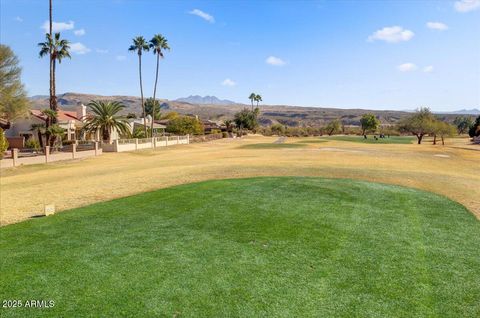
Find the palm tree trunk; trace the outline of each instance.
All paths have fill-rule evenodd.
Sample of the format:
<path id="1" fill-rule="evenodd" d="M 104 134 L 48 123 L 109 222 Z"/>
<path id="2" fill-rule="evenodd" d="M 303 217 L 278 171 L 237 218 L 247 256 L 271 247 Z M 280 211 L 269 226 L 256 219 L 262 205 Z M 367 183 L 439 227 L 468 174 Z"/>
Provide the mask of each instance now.
<path id="1" fill-rule="evenodd" d="M 58 111 L 57 99 L 56 94 L 56 83 L 55 79 L 56 75 L 56 61 L 54 57 L 52 60 L 52 107 L 51 109 L 56 112 Z M 52 124 L 56 124 L 57 122 L 57 120 L 56 115 L 53 119 L 52 117 Z"/>
<path id="2" fill-rule="evenodd" d="M 252 109 L 251 109 L 253 112 L 253 100 L 252 98 L 251 103 Z"/>
<path id="3" fill-rule="evenodd" d="M 152 116 L 151 131 L 152 136 L 153 138 L 154 120 L 155 116 L 156 96 L 156 91 L 158 79 L 159 63 L 160 54 L 157 54 L 156 74 L 156 75 L 154 87 L 153 98 Z"/>
<path id="4" fill-rule="evenodd" d="M 54 75 L 53 64 L 54 62 L 52 48 L 50 48 L 50 109 L 54 110 L 54 98 L 53 100 L 54 93 L 53 84 L 54 78 L 53 80 Z M 49 30 L 50 38 L 53 38 L 52 31 L 53 18 L 52 11 L 52 0 L 50 0 L 49 3 Z"/>
<path id="5" fill-rule="evenodd" d="M 145 109 L 143 92 L 142 75 L 141 68 L 142 70 L 141 61 L 141 53 L 138 54 L 139 58 L 139 74 L 140 84 L 141 98 L 142 110 L 144 121 L 144 131 L 146 138 L 147 136 L 147 129 L 146 118 Z"/>
<path id="6" fill-rule="evenodd" d="M 49 30 L 51 36 L 52 34 L 52 25 L 53 21 L 52 10 L 52 0 L 50 0 L 49 3 Z"/>

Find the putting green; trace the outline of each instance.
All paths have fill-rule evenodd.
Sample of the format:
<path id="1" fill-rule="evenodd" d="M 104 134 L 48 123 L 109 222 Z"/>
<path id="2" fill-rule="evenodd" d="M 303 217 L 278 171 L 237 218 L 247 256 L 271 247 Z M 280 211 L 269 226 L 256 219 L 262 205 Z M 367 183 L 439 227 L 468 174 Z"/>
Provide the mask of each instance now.
<path id="1" fill-rule="evenodd" d="M 480 312 L 480 223 L 462 206 L 438 195 L 401 187 L 349 180 L 291 177 L 260 178 L 211 181 L 174 187 L 93 205 L 0 228 L 0 300 L 54 300 L 52 308 L 0 308 L 1 317 L 85 317 L 158 317 L 224 317 L 228 316 L 315 317 L 479 317 Z"/>

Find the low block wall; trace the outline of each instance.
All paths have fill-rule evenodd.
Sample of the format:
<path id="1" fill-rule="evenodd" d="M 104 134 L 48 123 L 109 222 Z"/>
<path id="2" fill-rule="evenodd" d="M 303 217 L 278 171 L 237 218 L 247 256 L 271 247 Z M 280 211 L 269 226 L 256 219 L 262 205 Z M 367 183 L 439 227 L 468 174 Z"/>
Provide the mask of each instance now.
<path id="1" fill-rule="evenodd" d="M 12 158 L 0 160 L 0 168 L 10 168 L 19 166 L 24 165 L 41 164 L 59 161 L 63 161 L 68 160 L 85 158 L 97 156 L 102 154 L 102 149 L 98 149 L 81 151 L 77 151 L 73 148 L 71 152 L 67 152 L 51 153 L 47 155 L 38 155 L 26 157 L 18 157 L 18 149 L 12 149 Z"/>
<path id="2" fill-rule="evenodd" d="M 159 147 L 163 147 L 182 144 L 189 144 L 190 139 L 188 135 L 186 136 L 170 136 L 156 137 L 154 141 L 152 138 L 140 139 L 132 139 L 116 140 L 111 144 L 103 144 L 102 147 L 103 151 L 108 152 L 121 152 L 134 151 L 144 149 L 154 149 Z"/>

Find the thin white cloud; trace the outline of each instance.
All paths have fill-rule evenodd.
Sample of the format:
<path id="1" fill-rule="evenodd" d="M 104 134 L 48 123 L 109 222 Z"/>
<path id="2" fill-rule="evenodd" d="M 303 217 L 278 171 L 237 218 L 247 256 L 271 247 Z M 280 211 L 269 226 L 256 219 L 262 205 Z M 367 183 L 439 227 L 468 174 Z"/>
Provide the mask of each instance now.
<path id="1" fill-rule="evenodd" d="M 194 15 L 195 15 L 211 23 L 215 23 L 215 20 L 213 16 L 205 12 L 198 9 L 194 9 L 190 11 L 187 13 Z"/>
<path id="2" fill-rule="evenodd" d="M 83 28 L 81 29 L 74 30 L 74 34 L 77 36 L 82 36 L 86 34 L 85 28 L 84 30 Z"/>
<path id="3" fill-rule="evenodd" d="M 434 71 L 434 67 L 431 65 L 427 66 L 426 65 L 423 69 L 422 68 L 423 72 L 428 73 L 430 73 Z"/>
<path id="4" fill-rule="evenodd" d="M 65 22 L 57 22 L 53 21 L 52 24 L 52 32 L 59 32 L 67 30 L 71 30 L 74 29 L 74 23 L 73 21 Z M 45 21 L 41 27 L 47 34 L 49 31 L 49 21 Z"/>
<path id="5" fill-rule="evenodd" d="M 109 51 L 106 49 L 100 49 L 99 48 L 95 49 L 96 52 L 102 54 L 107 54 Z"/>
<path id="6" fill-rule="evenodd" d="M 397 68 L 400 72 L 409 72 L 417 70 L 419 68 L 413 63 L 405 63 L 398 65 Z"/>
<path id="7" fill-rule="evenodd" d="M 371 42 L 378 40 L 384 41 L 390 43 L 396 43 L 404 41 L 408 41 L 414 37 L 414 32 L 411 31 L 399 26 L 393 26 L 391 27 L 385 27 L 381 29 L 376 31 L 368 37 L 368 41 Z"/>
<path id="8" fill-rule="evenodd" d="M 83 44 L 79 42 L 75 43 L 71 43 L 70 46 L 70 51 L 76 54 L 82 55 L 90 52 L 91 50 Z"/>
<path id="9" fill-rule="evenodd" d="M 427 22 L 426 26 L 431 29 L 436 30 L 443 31 L 448 29 L 448 26 L 446 24 L 439 22 Z"/>
<path id="10" fill-rule="evenodd" d="M 461 1 L 457 1 L 454 3 L 454 7 L 456 11 L 464 13 L 476 10 L 480 8 L 480 0 L 459 0 Z"/>
<path id="11" fill-rule="evenodd" d="M 116 58 L 117 61 L 122 61 L 126 60 L 126 56 L 122 55 L 117 55 Z"/>
<path id="12" fill-rule="evenodd" d="M 227 78 L 223 81 L 222 81 L 221 85 L 231 87 L 236 86 L 236 82 L 228 78 Z"/>
<path id="13" fill-rule="evenodd" d="M 15 21 L 20 22 L 20 23 L 24 21 L 20 16 L 16 16 L 14 19 Z"/>
<path id="14" fill-rule="evenodd" d="M 277 66 L 282 66 L 286 64 L 287 63 L 280 58 L 273 56 L 269 56 L 266 60 L 265 62 L 270 65 Z"/>

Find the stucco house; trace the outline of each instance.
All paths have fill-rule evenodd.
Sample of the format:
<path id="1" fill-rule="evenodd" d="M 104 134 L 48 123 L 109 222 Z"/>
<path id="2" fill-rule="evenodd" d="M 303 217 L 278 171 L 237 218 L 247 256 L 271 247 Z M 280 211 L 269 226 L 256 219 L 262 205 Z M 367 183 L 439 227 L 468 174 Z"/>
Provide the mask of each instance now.
<path id="1" fill-rule="evenodd" d="M 41 110 L 30 110 L 28 117 L 15 120 L 5 132 L 7 139 L 15 140 L 16 145 L 20 139 L 22 144 L 27 140 L 32 138 L 34 139 L 38 139 L 38 134 L 32 128 L 33 125 L 45 124 L 47 117 L 43 114 Z M 58 125 L 64 129 L 65 129 L 65 140 L 73 140 L 82 139 L 82 134 L 81 130 L 83 126 L 82 118 L 86 117 L 86 106 L 82 104 L 77 106 L 76 111 L 67 111 L 60 109 L 58 110 L 57 115 Z M 21 140 L 23 136 L 23 141 Z"/>

